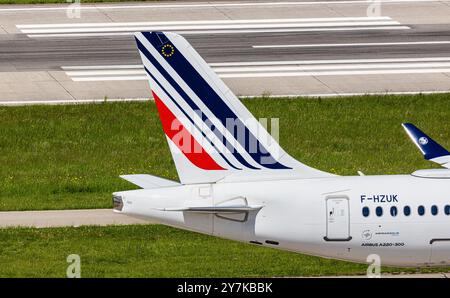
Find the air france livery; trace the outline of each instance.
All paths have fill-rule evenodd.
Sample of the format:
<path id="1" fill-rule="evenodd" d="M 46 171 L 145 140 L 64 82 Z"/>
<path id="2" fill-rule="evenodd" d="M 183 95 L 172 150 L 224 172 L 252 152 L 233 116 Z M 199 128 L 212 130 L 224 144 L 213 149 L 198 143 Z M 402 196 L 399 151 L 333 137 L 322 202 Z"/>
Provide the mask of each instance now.
<path id="1" fill-rule="evenodd" d="M 180 181 L 176 182 L 145 174 L 120 176 L 142 189 L 117 192 L 113 194 L 114 211 L 130 216 L 219 237 L 317 256 L 365 263 L 369 255 L 376 254 L 384 265 L 408 266 L 433 266 L 450 264 L 450 153 L 411 123 L 403 124 L 406 131 L 425 158 L 440 165 L 443 169 L 420 170 L 408 175 L 370 176 L 339 176 L 312 168 L 298 161 L 285 152 L 259 121 L 255 119 L 240 101 L 182 36 L 167 32 L 144 32 L 135 34 L 137 45 Z"/>

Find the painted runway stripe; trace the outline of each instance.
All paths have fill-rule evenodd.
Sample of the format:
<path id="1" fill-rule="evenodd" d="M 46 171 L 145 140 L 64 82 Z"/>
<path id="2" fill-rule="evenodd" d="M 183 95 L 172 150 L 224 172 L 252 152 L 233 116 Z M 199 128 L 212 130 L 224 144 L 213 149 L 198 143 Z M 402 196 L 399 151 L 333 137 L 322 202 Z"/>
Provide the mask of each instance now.
<path id="1" fill-rule="evenodd" d="M 304 65 L 317 64 L 337 64 L 360 63 L 377 63 L 400 62 L 425 62 L 446 61 L 450 61 L 450 57 L 423 57 L 421 58 L 399 58 L 357 59 L 346 59 L 324 60 L 302 60 L 280 61 L 264 61 L 242 62 L 224 62 L 208 63 L 212 67 L 244 66 L 253 66 L 276 65 L 295 65 L 300 64 Z M 131 65 L 93 65 L 71 66 L 62 66 L 62 70 L 92 70 L 115 69 L 143 69 L 143 66 L 139 64 L 135 64 Z"/>
<path id="2" fill-rule="evenodd" d="M 425 57 L 423 58 L 401 58 L 367 59 L 317 60 L 293 61 L 276 61 L 242 62 L 210 63 L 210 65 L 219 76 L 223 78 L 234 78 L 307 76 L 342 75 L 398 74 L 413 73 L 448 73 L 450 68 L 450 57 Z M 80 82 L 99 81 L 117 81 L 146 80 L 147 78 L 141 65 L 104 65 L 102 66 L 63 66 L 62 68 L 69 77 L 74 81 Z"/>
<path id="3" fill-rule="evenodd" d="M 425 68 L 418 68 L 416 69 L 395 69 L 373 70 L 367 70 L 327 71 L 321 71 L 281 72 L 265 72 L 243 73 L 227 73 L 219 74 L 219 77 L 224 78 L 247 78 L 270 77 L 290 77 L 313 76 L 331 76 L 354 75 L 370 75 L 393 74 L 415 74 L 438 73 L 450 73 L 450 68 L 431 69 Z M 72 80 L 78 82 L 108 81 L 143 81 L 147 80 L 147 76 L 100 76 L 96 77 L 73 77 Z"/>
<path id="4" fill-rule="evenodd" d="M 375 59 L 371 58 L 363 59 L 346 59 L 324 60 L 302 60 L 280 61 L 264 61 L 242 62 L 226 62 L 212 63 L 208 64 L 212 67 L 231 66 L 247 66 L 280 65 L 290 65 L 301 64 L 305 65 L 316 64 L 336 64 L 359 63 L 377 63 L 400 62 L 420 62 L 443 61 L 450 61 L 450 57 L 422 57 L 418 58 L 381 58 Z"/>
<path id="5" fill-rule="evenodd" d="M 112 10 L 135 9 L 188 9 L 199 8 L 242 7 L 262 7 L 269 6 L 273 7 L 282 6 L 304 6 L 327 5 L 350 5 L 359 4 L 368 5 L 374 2 L 373 0 L 339 0 L 337 1 L 290 1 L 268 2 L 251 2 L 229 3 L 208 3 L 186 4 L 152 4 L 130 5 L 80 5 L 80 10 Z M 10 8 L 1 8 L 0 13 L 5 12 L 20 12 L 59 11 L 66 11 L 70 6 L 66 5 L 62 6 L 14 7 Z M 434 2 L 446 2 L 441 0 L 378 0 L 377 2 L 388 4 L 391 3 L 418 3 L 423 2 L 427 3 Z"/>
<path id="6" fill-rule="evenodd" d="M 386 46 L 409 45 L 435 45 L 450 44 L 450 41 L 416 41 L 412 42 L 389 42 L 367 43 L 350 43 L 328 44 L 311 44 L 277 45 L 254 45 L 251 47 L 257 49 L 262 48 L 303 48 L 326 47 L 347 47 L 370 46 Z"/>
<path id="7" fill-rule="evenodd" d="M 450 62 L 426 62 L 424 63 L 388 63 L 366 64 L 355 64 L 321 65 L 305 65 L 283 66 L 264 66 L 242 67 L 220 67 L 214 68 L 215 72 L 220 74 L 224 73 L 261 72 L 265 72 L 269 71 L 273 72 L 296 71 L 326 70 L 343 70 L 348 69 L 352 70 L 359 69 L 376 69 L 419 68 L 434 68 L 450 67 Z"/>
<path id="8" fill-rule="evenodd" d="M 407 95 L 420 94 L 446 94 L 450 93 L 450 90 L 423 90 L 419 91 L 396 91 L 376 92 L 354 93 L 310 93 L 300 94 L 272 95 L 268 95 L 269 98 L 286 98 L 309 97 L 315 98 L 322 97 L 364 96 L 365 95 L 402 95 L 409 94 Z M 92 99 L 88 100 L 47 100 L 41 101 L 37 100 L 31 101 L 0 101 L 0 106 L 14 106 L 37 105 L 61 105 L 82 104 L 103 103 L 106 101 L 103 99 Z M 149 101 L 152 99 L 146 98 L 119 98 L 115 99 L 108 99 L 107 102 L 122 102 L 145 101 Z M 255 98 L 262 97 L 259 95 L 257 96 L 243 96 L 240 98 Z"/>
<path id="9" fill-rule="evenodd" d="M 72 23 L 50 24 L 33 24 L 17 25 L 17 28 L 22 29 L 28 29 L 61 28 L 72 28 L 95 27 L 116 27 L 139 26 L 158 26 L 181 25 L 200 25 L 241 24 L 264 23 L 276 23 L 319 22 L 351 21 L 372 21 L 391 20 L 391 17 L 383 17 L 342 17 L 320 18 L 307 18 L 285 19 L 259 19 L 237 20 L 231 20 L 227 19 L 221 20 L 212 20 L 190 21 L 171 21 L 149 22 L 130 22 L 86 23 Z"/>
<path id="10" fill-rule="evenodd" d="M 88 70 L 92 69 L 96 70 L 107 69 L 143 69 L 143 66 L 141 65 L 104 65 L 94 66 L 90 65 L 88 66 L 62 66 L 61 68 L 64 70 Z"/>
<path id="11" fill-rule="evenodd" d="M 274 72 L 291 71 L 327 70 L 359 69 L 379 69 L 410 68 L 425 68 L 434 67 L 439 68 L 446 67 L 450 67 L 450 62 L 429 62 L 425 63 L 395 63 L 363 64 L 331 65 L 313 65 L 315 66 L 308 65 L 300 66 L 302 65 L 286 66 L 269 66 L 229 67 L 218 67 L 214 68 L 214 71 L 219 74 L 225 73 L 260 72 L 265 72 L 270 71 Z M 94 76 L 105 76 L 120 75 L 124 76 L 145 75 L 145 71 L 142 69 L 129 70 L 125 69 L 110 69 L 108 70 L 95 70 L 73 71 L 66 71 L 66 75 L 71 77 Z"/>
<path id="12" fill-rule="evenodd" d="M 192 31 L 177 31 L 175 32 L 185 35 L 214 34 L 240 34 L 263 33 L 281 33 L 304 32 L 349 31 L 376 30 L 406 30 L 411 28 L 407 26 L 378 26 L 376 27 L 350 27 L 328 28 L 318 28 L 296 29 L 255 29 L 251 30 L 247 29 L 237 30 L 214 30 Z M 65 34 L 67 33 L 59 34 L 30 34 L 26 36 L 33 38 L 61 38 L 84 37 L 96 37 L 119 36 L 133 35 L 135 32 L 115 32 L 113 33 L 73 33 Z"/>
<path id="13" fill-rule="evenodd" d="M 131 70 L 125 69 L 121 69 L 101 70 L 95 70 L 75 71 L 65 71 L 68 76 L 89 76 L 110 75 L 122 75 L 126 76 L 131 75 L 143 75 L 146 73 L 145 72 L 142 67 L 142 69 Z"/>
<path id="14" fill-rule="evenodd" d="M 315 71 L 293 72 L 272 72 L 250 73 L 243 73 L 221 74 L 220 77 L 223 78 L 246 78 L 269 77 L 281 77 L 304 76 L 330 76 L 353 75 L 367 75 L 402 74 L 415 74 L 438 73 L 450 73 L 450 68 L 442 68 L 440 69 L 396 69 L 374 70 L 358 70 L 336 71 Z"/>
<path id="15" fill-rule="evenodd" d="M 252 29 L 268 29 L 291 28 L 310 28 L 333 27 L 348 27 L 369 26 L 392 25 L 399 25 L 399 23 L 395 21 L 369 21 L 365 22 L 336 22 L 304 23 L 300 22 L 294 23 L 273 23 L 245 24 L 196 25 L 187 25 L 143 26 L 114 27 L 76 28 L 35 29 L 28 29 L 22 30 L 22 33 L 31 34 L 44 34 L 77 33 L 93 33 L 128 32 L 151 31 L 174 31 L 178 32 L 183 31 L 200 31 L 229 30 Z"/>
<path id="16" fill-rule="evenodd" d="M 106 81 L 144 81 L 148 79 L 147 76 L 143 75 L 141 76 L 105 76 L 85 77 L 72 77 L 72 80 L 76 82 L 85 82 Z"/>
<path id="17" fill-rule="evenodd" d="M 17 28 L 23 33 L 33 38 L 54 37 L 83 37 L 104 36 L 127 35 L 133 34 L 140 31 L 168 31 L 177 32 L 183 34 L 208 34 L 259 33 L 292 32 L 328 31 L 359 30 L 402 30 L 411 29 L 407 26 L 404 26 L 388 17 L 336 17 L 334 18 L 272 19 L 244 20 L 216 20 L 202 21 L 148 22 L 108 23 L 86 23 L 64 24 L 39 24 L 17 25 Z"/>

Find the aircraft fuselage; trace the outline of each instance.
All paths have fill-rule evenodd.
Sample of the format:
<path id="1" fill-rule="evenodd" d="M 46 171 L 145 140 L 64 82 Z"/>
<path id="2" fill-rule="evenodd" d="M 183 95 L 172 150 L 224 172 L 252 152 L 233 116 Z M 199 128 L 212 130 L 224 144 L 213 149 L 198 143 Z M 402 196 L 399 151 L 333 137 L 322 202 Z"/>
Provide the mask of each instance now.
<path id="1" fill-rule="evenodd" d="M 421 178 L 408 175 L 393 175 L 391 176 L 338 176 L 329 178 L 269 180 L 263 181 L 184 185 L 163 188 L 137 190 L 115 193 L 123 199 L 122 213 L 172 226 L 230 239 L 313 255 L 365 263 L 370 254 L 379 254 L 382 265 L 411 266 L 438 265 L 450 265 L 450 179 Z M 246 216 L 170 210 L 182 206 L 215 206 L 234 198 L 245 198 L 249 205 L 264 206 L 260 209 L 247 212 Z"/>

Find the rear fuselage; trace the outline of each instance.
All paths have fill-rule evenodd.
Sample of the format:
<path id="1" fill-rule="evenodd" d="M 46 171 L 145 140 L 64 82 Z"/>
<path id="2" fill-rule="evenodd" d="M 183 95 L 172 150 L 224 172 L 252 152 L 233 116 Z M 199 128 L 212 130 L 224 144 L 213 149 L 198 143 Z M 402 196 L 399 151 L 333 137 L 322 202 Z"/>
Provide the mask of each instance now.
<path id="1" fill-rule="evenodd" d="M 367 257 L 372 254 L 380 255 L 382 265 L 413 266 L 450 264 L 450 179 L 436 179 L 415 177 L 410 175 L 395 175 L 391 176 L 356 176 L 306 179 L 276 180 L 189 185 L 155 189 L 129 191 L 116 193 L 123 199 L 122 213 L 181 228 L 235 240 L 257 244 L 319 256 L 361 262 L 366 262 Z M 262 205 L 262 209 L 250 212 L 245 221 L 234 220 L 214 214 L 207 214 L 178 211 L 161 211 L 162 208 L 175 208 L 185 206 L 213 206 L 236 197 L 245 197 L 250 205 Z"/>

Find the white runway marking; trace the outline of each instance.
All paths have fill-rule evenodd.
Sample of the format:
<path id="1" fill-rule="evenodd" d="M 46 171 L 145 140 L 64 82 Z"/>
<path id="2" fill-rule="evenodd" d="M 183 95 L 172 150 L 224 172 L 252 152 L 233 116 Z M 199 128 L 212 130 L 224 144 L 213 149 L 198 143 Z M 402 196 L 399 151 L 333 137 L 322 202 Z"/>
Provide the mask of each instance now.
<path id="1" fill-rule="evenodd" d="M 71 76 L 69 77 L 76 76 L 89 76 L 110 75 L 145 75 L 145 73 L 141 66 L 141 69 L 132 70 L 126 69 L 121 69 L 101 70 L 94 70 L 74 71 L 66 71 L 66 75 Z"/>
<path id="2" fill-rule="evenodd" d="M 304 76 L 330 76 L 353 75 L 369 75 L 392 74 L 414 74 L 437 73 L 450 73 L 450 68 L 443 68 L 441 69 L 398 69 L 376 70 L 359 70 L 337 71 L 325 71 L 291 72 L 269 72 L 249 73 L 245 73 L 221 74 L 220 77 L 225 78 L 246 78 L 269 77 L 281 77 Z"/>
<path id="3" fill-rule="evenodd" d="M 39 24 L 17 25 L 17 28 L 23 33 L 33 38 L 54 37 L 83 37 L 106 36 L 130 35 L 140 31 L 168 31 L 177 32 L 184 35 L 191 34 L 220 34 L 225 33 L 229 34 L 238 33 L 301 32 L 324 31 L 343 31 L 366 30 L 402 30 L 411 29 L 407 26 L 404 26 L 388 17 L 334 17 L 332 18 L 310 18 L 288 19 L 226 20 L 190 21 L 146 22 L 101 23 L 49 24 Z"/>
<path id="4" fill-rule="evenodd" d="M 423 62 L 446 61 L 450 61 L 450 57 L 425 57 L 421 58 L 394 58 L 362 59 L 348 59 L 326 60 L 305 60 L 283 61 L 265 61 L 243 62 L 228 62 L 212 63 L 208 64 L 212 67 L 241 66 L 253 66 L 276 65 L 281 65 L 304 64 L 308 65 L 311 64 L 335 64 L 358 63 L 376 63 L 399 62 Z"/>
<path id="5" fill-rule="evenodd" d="M 450 73 L 450 68 L 438 68 L 434 69 L 424 68 L 409 68 L 407 69 L 394 69 L 372 70 L 351 70 L 343 71 L 339 70 L 315 71 L 287 71 L 283 72 L 278 70 L 262 72 L 255 72 L 223 73 L 219 73 L 219 77 L 224 78 L 246 78 L 269 77 L 284 77 L 317 76 L 331 76 L 354 75 L 369 75 L 392 74 L 415 74 L 438 73 Z M 148 79 L 145 75 L 140 76 L 114 76 L 76 77 L 72 77 L 72 81 L 81 82 L 106 81 L 137 81 L 142 80 L 144 81 Z"/>
<path id="6" fill-rule="evenodd" d="M 342 17 L 320 18 L 283 19 L 263 19 L 235 20 L 213 20 L 191 21 L 171 21 L 149 22 L 118 22 L 110 23 L 112 22 L 104 23 L 75 23 L 53 24 L 33 24 L 17 25 L 17 28 L 21 29 L 50 28 L 66 28 L 89 27 L 116 27 L 139 26 L 156 26 L 160 25 L 164 26 L 173 25 L 195 25 L 228 24 L 241 24 L 264 23 L 286 23 L 309 22 L 324 22 L 347 21 L 369 21 L 392 20 L 388 17 L 383 17 Z"/>
<path id="7" fill-rule="evenodd" d="M 310 32 L 343 31 L 372 30 L 406 30 L 411 28 L 407 26 L 382 26 L 380 27 L 352 27 L 330 28 L 322 28 L 300 29 L 256 29 L 250 30 L 246 29 L 236 30 L 229 30 L 185 31 L 178 31 L 176 32 L 185 35 L 212 34 L 235 34 L 258 33 L 278 33 L 301 32 Z M 31 34 L 27 37 L 34 38 L 45 38 L 52 37 L 50 38 L 93 37 L 121 36 L 128 35 L 133 35 L 134 32 L 116 32 L 112 33 L 81 33 L 59 34 Z"/>
<path id="8" fill-rule="evenodd" d="M 96 70 L 103 69 L 141 69 L 144 67 L 141 65 L 106 65 L 94 66 L 90 65 L 88 66 L 62 66 L 61 68 L 64 70 L 88 70 L 92 69 Z"/>
<path id="9" fill-rule="evenodd" d="M 322 97 L 335 97 L 352 96 L 375 95 L 402 95 L 425 94 L 443 94 L 450 93 L 450 90 L 422 90 L 420 91 L 394 91 L 376 92 L 354 93 L 323 93 L 301 94 L 272 95 L 267 96 L 270 98 L 286 98 L 309 97 L 313 98 Z M 0 101 L 0 106 L 15 106 L 38 105 L 61 105 L 82 104 L 103 103 L 105 99 L 93 99 L 91 100 L 69 100 L 47 101 Z M 108 99 L 108 102 L 123 102 L 146 101 L 152 101 L 148 98 L 132 98 L 130 99 Z M 261 96 L 259 95 L 257 96 L 243 96 L 240 98 L 257 98 Z"/>
<path id="10" fill-rule="evenodd" d="M 76 82 L 83 82 L 104 81 L 144 81 L 148 79 L 146 75 L 145 74 L 141 76 L 106 76 L 86 77 L 72 77 L 72 80 Z"/>
<path id="11" fill-rule="evenodd" d="M 362 75 L 396 74 L 445 73 L 450 73 L 450 57 L 426 57 L 422 58 L 395 58 L 373 59 L 351 59 L 327 60 L 282 61 L 238 62 L 214 63 L 209 64 L 219 76 L 223 78 L 239 78 L 272 77 L 313 76 L 319 76 Z M 141 65 L 104 65 L 102 66 L 63 66 L 62 68 L 69 77 L 74 81 L 79 82 L 102 81 L 114 81 L 147 80 L 146 74 Z"/>
<path id="12" fill-rule="evenodd" d="M 366 43 L 350 43 L 328 44 L 305 44 L 283 45 L 253 45 L 252 47 L 257 49 L 260 48 L 300 48 L 323 47 L 346 47 L 369 46 L 386 46 L 409 45 L 435 45 L 450 44 L 450 41 L 417 41 L 413 42 L 388 42 Z"/>
<path id="13" fill-rule="evenodd" d="M 340 5 L 369 4 L 373 3 L 373 0 L 356 0 L 350 1 L 343 0 L 339 1 L 290 1 L 268 2 L 219 3 L 208 3 L 186 4 L 161 4 L 127 5 L 81 5 L 80 10 L 112 10 L 135 9 L 189 9 L 198 8 L 231 7 L 241 7 L 290 6 L 299 6 L 304 5 L 308 6 L 321 5 Z M 65 5 L 63 6 L 52 6 L 30 7 L 1 8 L 0 12 L 24 12 L 31 11 L 29 12 L 50 11 L 65 11 L 70 7 Z M 444 2 L 441 0 L 378 0 L 377 2 L 388 4 L 391 3 L 405 3 L 428 2 Z"/>
<path id="14" fill-rule="evenodd" d="M 202 31 L 251 29 L 267 29 L 271 28 L 275 29 L 282 28 L 308 28 L 312 27 L 316 28 L 321 27 L 353 27 L 362 26 L 399 25 L 399 23 L 395 21 L 370 21 L 368 22 L 324 22 L 320 23 L 316 22 L 306 23 L 301 22 L 275 23 L 261 22 L 261 24 L 246 23 L 238 24 L 226 24 L 226 23 L 218 25 L 214 24 L 204 25 L 161 25 L 135 26 L 119 27 L 72 28 L 38 29 L 22 29 L 22 33 L 31 34 L 43 34 L 76 33 L 98 33 L 123 32 L 154 31 L 173 31 L 177 32 L 186 31 Z"/>

